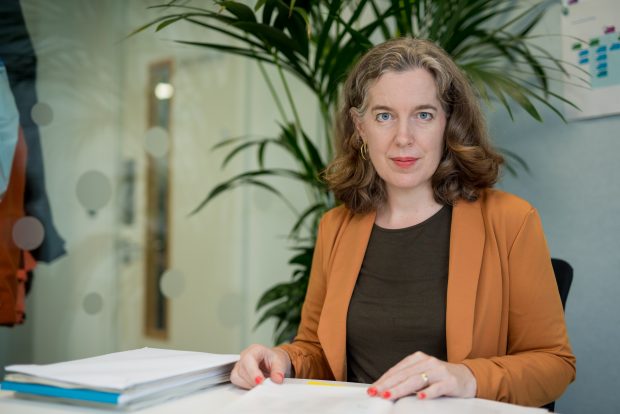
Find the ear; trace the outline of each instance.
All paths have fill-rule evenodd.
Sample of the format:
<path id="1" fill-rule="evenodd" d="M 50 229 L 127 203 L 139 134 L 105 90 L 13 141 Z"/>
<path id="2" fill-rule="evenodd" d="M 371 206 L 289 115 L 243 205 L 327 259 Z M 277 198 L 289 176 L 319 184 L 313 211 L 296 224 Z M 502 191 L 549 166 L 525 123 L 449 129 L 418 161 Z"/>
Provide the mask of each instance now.
<path id="1" fill-rule="evenodd" d="M 362 121 L 355 108 L 350 108 L 349 112 L 356 131 L 359 136 L 363 141 L 364 139 L 364 134 Z"/>

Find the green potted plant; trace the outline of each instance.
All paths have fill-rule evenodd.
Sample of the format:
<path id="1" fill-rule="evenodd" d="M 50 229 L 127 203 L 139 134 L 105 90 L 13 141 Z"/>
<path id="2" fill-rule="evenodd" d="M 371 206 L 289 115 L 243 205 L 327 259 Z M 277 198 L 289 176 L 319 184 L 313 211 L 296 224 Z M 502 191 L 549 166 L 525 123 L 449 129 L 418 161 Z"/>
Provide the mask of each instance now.
<path id="1" fill-rule="evenodd" d="M 549 81 L 556 73 L 566 73 L 563 62 L 532 42 L 532 30 L 545 13 L 550 1 L 524 7 L 511 0 L 401 0 L 381 1 L 371 0 L 307 1 L 257 0 L 253 8 L 239 1 L 215 1 L 212 8 L 197 7 L 174 1 L 153 7 L 162 11 L 161 16 L 137 29 L 135 33 L 151 28 L 160 31 L 173 24 L 190 24 L 227 36 L 234 44 L 205 42 L 195 39 L 177 42 L 246 57 L 256 61 L 281 115 L 279 136 L 264 138 L 235 138 L 221 142 L 215 147 L 229 149 L 222 166 L 245 151 L 256 151 L 257 168 L 239 174 L 213 188 L 195 210 L 200 210 L 219 195 L 241 185 L 254 185 L 269 191 L 290 205 L 285 196 L 268 181 L 269 177 L 286 177 L 298 181 L 308 189 L 311 202 L 299 215 L 289 234 L 294 241 L 291 280 L 274 285 L 261 296 L 256 308 L 263 311 L 256 325 L 270 318 L 276 318 L 275 343 L 291 340 L 296 332 L 308 281 L 316 234 L 316 224 L 324 212 L 335 205 L 335 199 L 319 176 L 332 155 L 331 132 L 338 103 L 340 87 L 353 62 L 374 44 L 389 38 L 406 35 L 431 39 L 450 53 L 466 74 L 486 104 L 499 103 L 512 118 L 512 108 L 516 104 L 537 120 L 542 120 L 538 108 L 547 107 L 562 118 L 562 114 L 553 102 L 570 103 L 550 89 Z M 323 146 L 305 133 L 285 72 L 292 75 L 314 93 L 319 103 L 323 126 Z M 281 147 L 295 162 L 296 168 L 279 168 L 265 165 L 265 152 L 271 147 Z M 504 151 L 509 161 L 506 169 L 515 174 L 513 162 L 527 168 L 526 163 L 515 154 Z M 265 69 L 266 63 L 276 68 L 275 81 Z M 284 92 L 282 96 L 275 92 L 274 81 L 282 83 Z M 288 120 L 283 106 L 288 104 L 293 116 Z"/>

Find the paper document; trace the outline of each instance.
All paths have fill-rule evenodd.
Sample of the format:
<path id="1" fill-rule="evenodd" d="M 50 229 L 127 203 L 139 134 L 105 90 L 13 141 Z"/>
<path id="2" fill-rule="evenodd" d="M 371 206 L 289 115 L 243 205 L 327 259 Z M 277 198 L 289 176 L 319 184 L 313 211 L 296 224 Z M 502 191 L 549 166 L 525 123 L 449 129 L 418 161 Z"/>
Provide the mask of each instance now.
<path id="1" fill-rule="evenodd" d="M 239 359 L 239 355 L 223 355 L 198 352 L 145 348 L 130 351 L 120 352 L 84 359 L 46 365 L 14 365 L 6 367 L 7 374 L 0 384 L 1 390 L 16 391 L 15 397 L 67 403 L 128 408 L 142 407 L 200 390 L 213 385 L 228 382 L 234 363 Z"/>
<path id="2" fill-rule="evenodd" d="M 239 359 L 239 355 L 226 355 L 187 351 L 147 348 L 114 353 L 95 357 L 47 365 L 12 365 L 6 367 L 7 374 L 25 374 L 45 380 L 63 382 L 63 386 L 72 385 L 88 388 L 110 391 L 124 391 L 140 385 L 181 376 L 188 376 L 195 373 L 209 371 L 235 362 Z"/>
<path id="3" fill-rule="evenodd" d="M 288 414 L 292 413 L 299 414 L 408 414 L 412 413 L 429 414 L 446 414 L 450 413 L 469 414 L 527 414 L 546 413 L 546 409 L 531 408 L 480 399 L 441 398 L 433 400 L 419 400 L 415 397 L 403 398 L 395 402 L 375 397 L 369 397 L 366 393 L 367 385 L 338 382 L 286 379 L 284 384 L 278 385 L 268 380 L 261 385 L 254 388 L 225 409 L 221 414 Z"/>
<path id="4" fill-rule="evenodd" d="M 262 384 L 254 388 L 225 409 L 222 413 L 229 414 L 248 414 L 252 413 L 287 414 L 293 413 L 298 414 L 345 414 L 349 413 L 362 414 L 390 414 L 394 403 L 378 398 L 369 398 L 366 393 L 366 387 L 350 383 L 342 383 L 321 381 L 286 379 L 283 385 L 274 384 L 269 378 Z"/>

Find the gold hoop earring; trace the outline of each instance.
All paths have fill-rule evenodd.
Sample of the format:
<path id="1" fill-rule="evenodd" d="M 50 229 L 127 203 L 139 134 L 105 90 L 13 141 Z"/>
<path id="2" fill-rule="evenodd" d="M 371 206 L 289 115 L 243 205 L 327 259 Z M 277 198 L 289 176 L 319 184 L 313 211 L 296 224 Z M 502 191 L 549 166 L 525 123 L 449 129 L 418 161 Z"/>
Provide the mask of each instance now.
<path id="1" fill-rule="evenodd" d="M 367 153 L 368 155 L 368 150 L 367 143 L 364 141 L 362 141 L 362 144 L 360 148 L 360 155 L 363 160 L 366 161 L 368 160 L 366 156 Z"/>

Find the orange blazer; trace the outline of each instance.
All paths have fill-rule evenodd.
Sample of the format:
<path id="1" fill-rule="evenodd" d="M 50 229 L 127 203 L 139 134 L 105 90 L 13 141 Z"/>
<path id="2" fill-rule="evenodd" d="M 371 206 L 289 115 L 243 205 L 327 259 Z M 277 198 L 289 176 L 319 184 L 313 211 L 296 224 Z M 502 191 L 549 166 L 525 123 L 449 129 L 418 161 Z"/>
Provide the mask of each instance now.
<path id="1" fill-rule="evenodd" d="M 446 320 L 447 358 L 449 362 L 466 364 L 477 380 L 477 397 L 539 407 L 558 398 L 575 378 L 575 359 L 568 340 L 562 307 L 539 215 L 529 203 L 513 195 L 497 190 L 485 190 L 476 202 L 459 201 L 454 206 L 452 214 Z M 352 214 L 344 205 L 327 212 L 320 222 L 309 284 L 297 337 L 291 344 L 280 345 L 290 356 L 296 377 L 346 380 L 346 319 L 349 303 L 361 266 L 376 214 Z"/>

